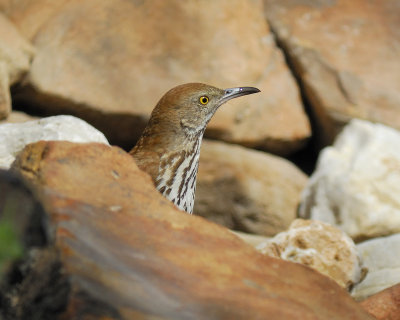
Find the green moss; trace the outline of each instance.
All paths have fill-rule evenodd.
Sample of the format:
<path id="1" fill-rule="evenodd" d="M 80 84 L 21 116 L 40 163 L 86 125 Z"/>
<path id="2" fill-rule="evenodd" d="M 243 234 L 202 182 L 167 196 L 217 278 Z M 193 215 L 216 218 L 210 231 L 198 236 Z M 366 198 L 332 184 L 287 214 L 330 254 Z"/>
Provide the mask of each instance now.
<path id="1" fill-rule="evenodd" d="M 0 228 L 0 278 L 9 263 L 16 259 L 22 257 L 24 250 L 15 223 L 15 219 L 13 219 L 15 212 L 16 204 L 12 201 L 7 201 L 5 206 L 1 209 Z"/>

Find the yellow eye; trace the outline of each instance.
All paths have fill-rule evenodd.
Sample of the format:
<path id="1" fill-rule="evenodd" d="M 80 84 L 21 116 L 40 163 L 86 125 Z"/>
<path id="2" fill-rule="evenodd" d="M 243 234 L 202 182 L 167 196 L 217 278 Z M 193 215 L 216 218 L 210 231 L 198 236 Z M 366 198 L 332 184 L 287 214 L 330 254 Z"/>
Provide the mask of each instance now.
<path id="1" fill-rule="evenodd" d="M 202 105 L 205 105 L 209 102 L 209 98 L 206 96 L 201 96 L 199 100 Z"/>

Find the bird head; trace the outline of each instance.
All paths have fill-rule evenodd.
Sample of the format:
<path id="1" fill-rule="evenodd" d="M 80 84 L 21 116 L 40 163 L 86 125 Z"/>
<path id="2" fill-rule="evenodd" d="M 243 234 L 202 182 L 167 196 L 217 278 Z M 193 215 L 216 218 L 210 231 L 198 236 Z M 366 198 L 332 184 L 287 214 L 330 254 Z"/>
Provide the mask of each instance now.
<path id="1" fill-rule="evenodd" d="M 176 132 L 180 130 L 186 134 L 191 136 L 203 131 L 210 120 L 218 108 L 223 104 L 231 99 L 250 94 L 260 92 L 259 89 L 252 87 L 240 87 L 225 89 L 221 89 L 208 85 L 200 83 L 188 83 L 176 87 L 168 91 L 161 99 L 153 111 L 150 121 L 156 122 L 159 127 L 167 126 Z"/>

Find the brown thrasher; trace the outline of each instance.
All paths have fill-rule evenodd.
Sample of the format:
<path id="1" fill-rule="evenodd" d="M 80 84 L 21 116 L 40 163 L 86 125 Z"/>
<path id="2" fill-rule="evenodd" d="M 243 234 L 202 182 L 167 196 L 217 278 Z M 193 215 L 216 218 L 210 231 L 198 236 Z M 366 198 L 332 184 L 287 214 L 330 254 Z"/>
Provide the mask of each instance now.
<path id="1" fill-rule="evenodd" d="M 130 152 L 140 169 L 150 174 L 156 187 L 163 195 L 174 203 L 178 208 L 191 214 L 193 210 L 201 142 L 206 126 L 218 108 L 224 103 L 233 98 L 260 92 L 258 88 L 246 87 L 229 88 L 225 90 L 199 83 L 188 83 L 174 88 L 167 92 L 160 100 L 152 112 L 150 119 L 143 133 L 135 147 Z"/>

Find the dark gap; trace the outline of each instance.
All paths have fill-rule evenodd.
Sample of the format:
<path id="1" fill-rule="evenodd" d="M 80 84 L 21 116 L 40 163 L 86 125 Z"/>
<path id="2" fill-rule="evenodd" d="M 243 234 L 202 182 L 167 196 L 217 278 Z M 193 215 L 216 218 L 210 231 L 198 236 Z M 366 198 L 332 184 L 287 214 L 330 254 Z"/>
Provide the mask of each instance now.
<path id="1" fill-rule="evenodd" d="M 304 172 L 309 175 L 314 171 L 320 150 L 322 149 L 318 145 L 316 138 L 317 127 L 317 123 L 314 116 L 311 104 L 305 93 L 304 85 L 301 78 L 291 57 L 288 49 L 280 39 L 272 24 L 267 20 L 270 30 L 274 37 L 276 45 L 283 53 L 285 61 L 295 80 L 299 88 L 302 103 L 306 114 L 310 122 L 311 128 L 311 136 L 305 147 L 294 153 L 286 157 L 287 159 L 295 164 Z"/>

